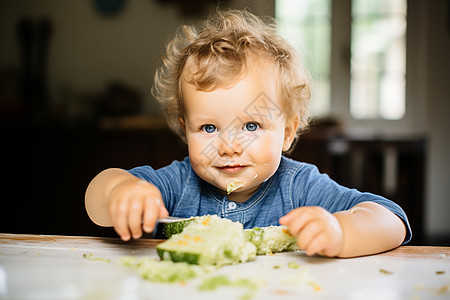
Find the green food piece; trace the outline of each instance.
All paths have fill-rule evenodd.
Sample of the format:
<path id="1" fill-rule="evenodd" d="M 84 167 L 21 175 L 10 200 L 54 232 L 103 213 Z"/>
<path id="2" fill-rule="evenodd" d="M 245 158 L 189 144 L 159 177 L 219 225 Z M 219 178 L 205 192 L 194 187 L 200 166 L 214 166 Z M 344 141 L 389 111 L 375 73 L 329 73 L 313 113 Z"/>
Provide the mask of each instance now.
<path id="1" fill-rule="evenodd" d="M 198 288 L 201 290 L 214 290 L 221 286 L 227 286 L 231 285 L 231 281 L 224 275 L 221 275 L 209 278 L 208 278 L 201 283 L 201 284 Z"/>
<path id="2" fill-rule="evenodd" d="M 227 193 L 228 195 L 232 192 L 244 186 L 244 181 L 243 181 L 239 179 L 235 178 L 227 184 Z"/>
<path id="3" fill-rule="evenodd" d="M 257 227 L 244 230 L 244 234 L 247 240 L 256 246 L 257 250 L 257 255 L 261 255 L 281 252 L 298 250 L 295 237 L 289 234 L 286 226 L 269 226 L 267 227 Z M 184 228 L 193 222 L 204 217 L 194 217 L 190 219 L 165 224 L 163 231 L 164 235 L 169 238 L 173 235 L 182 233 Z M 178 254 L 170 253 L 168 254 L 178 258 Z"/>
<path id="4" fill-rule="evenodd" d="M 170 238 L 172 235 L 181 233 L 185 227 L 189 224 L 194 220 L 198 218 L 199 217 L 194 217 L 189 219 L 181 221 L 177 221 L 164 224 L 163 229 L 163 234 L 166 238 Z"/>
<path id="5" fill-rule="evenodd" d="M 288 264 L 288 268 L 297 269 L 299 268 L 299 265 L 295 262 L 289 262 Z"/>
<path id="6" fill-rule="evenodd" d="M 394 272 L 390 271 L 383 269 L 379 269 L 380 272 L 384 274 L 394 274 L 392 273 Z"/>
<path id="7" fill-rule="evenodd" d="M 240 297 L 241 300 L 247 300 L 253 298 L 254 295 L 258 288 L 261 283 L 256 282 L 249 279 L 243 278 L 232 281 L 225 275 L 220 275 L 205 279 L 198 288 L 201 290 L 208 291 L 216 290 L 217 288 L 227 286 L 247 288 L 249 291 Z"/>
<path id="8" fill-rule="evenodd" d="M 198 288 L 201 290 L 214 290 L 222 286 L 232 286 L 241 287 L 252 288 L 257 288 L 258 284 L 249 279 L 245 278 L 241 278 L 234 281 L 231 281 L 227 276 L 223 275 L 219 275 L 217 276 L 208 278 L 204 280 Z"/>
<path id="9" fill-rule="evenodd" d="M 269 226 L 260 228 L 258 227 L 251 229 L 244 230 L 245 235 L 249 241 L 255 245 L 257 249 L 257 255 L 261 255 L 281 252 L 298 250 L 296 243 L 296 238 L 289 234 L 287 227 L 283 226 Z"/>
<path id="10" fill-rule="evenodd" d="M 159 248 L 157 250 L 158 256 L 162 259 L 167 261 L 180 262 L 185 262 L 191 264 L 200 264 L 200 254 L 196 253 L 182 252 L 178 250 L 166 250 Z"/>
<path id="11" fill-rule="evenodd" d="M 110 263 L 110 259 L 100 257 L 95 255 L 91 253 L 87 253 L 89 254 L 83 254 L 83 257 L 90 260 L 97 261 L 103 261 L 109 263 Z"/>
<path id="12" fill-rule="evenodd" d="M 263 242 L 264 229 L 262 228 L 256 227 L 252 229 L 248 229 L 244 230 L 244 233 L 248 241 L 249 241 L 257 247 L 257 249 L 260 247 Z"/>
<path id="13" fill-rule="evenodd" d="M 202 274 L 206 271 L 198 266 L 186 263 L 175 263 L 171 261 L 157 261 L 156 259 L 145 257 L 139 259 L 135 257 L 122 257 L 120 261 L 123 265 L 134 269 L 145 279 L 155 282 L 172 283 L 183 282 Z"/>
<path id="14" fill-rule="evenodd" d="M 158 254 L 162 260 L 168 260 L 176 262 L 186 262 L 191 264 L 206 265 L 214 265 L 219 266 L 249 261 L 254 259 L 256 255 L 256 247 L 245 238 L 242 224 L 227 219 L 223 219 L 215 215 L 198 217 L 191 220 L 183 229 L 181 233 L 171 235 L 169 239 L 160 244 L 156 247 Z"/>
<path id="15" fill-rule="evenodd" d="M 225 219 L 220 218 L 214 214 L 201 217 L 195 217 L 187 220 L 169 223 L 164 225 L 164 234 L 170 239 L 157 246 L 157 251 L 160 258 L 164 260 L 168 260 L 176 262 L 186 262 L 191 264 L 206 265 L 218 265 L 218 266 L 248 261 L 253 259 L 255 255 L 260 255 L 297 250 L 296 241 L 295 237 L 291 236 L 285 226 L 272 226 L 243 230 L 242 224 Z"/>
<path id="16" fill-rule="evenodd" d="M 439 275 L 445 274 L 445 271 L 436 271 L 436 274 Z"/>

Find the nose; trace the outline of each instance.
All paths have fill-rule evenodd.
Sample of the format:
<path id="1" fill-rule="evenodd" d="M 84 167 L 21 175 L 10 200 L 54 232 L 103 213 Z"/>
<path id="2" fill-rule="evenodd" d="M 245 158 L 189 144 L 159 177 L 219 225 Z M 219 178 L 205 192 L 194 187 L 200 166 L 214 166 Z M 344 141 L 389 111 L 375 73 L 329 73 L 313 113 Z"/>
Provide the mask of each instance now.
<path id="1" fill-rule="evenodd" d="M 222 156 L 229 156 L 238 155 L 242 154 L 243 150 L 244 150 L 239 140 L 237 135 L 228 135 L 226 132 L 218 137 L 219 141 L 218 150 L 219 155 Z"/>

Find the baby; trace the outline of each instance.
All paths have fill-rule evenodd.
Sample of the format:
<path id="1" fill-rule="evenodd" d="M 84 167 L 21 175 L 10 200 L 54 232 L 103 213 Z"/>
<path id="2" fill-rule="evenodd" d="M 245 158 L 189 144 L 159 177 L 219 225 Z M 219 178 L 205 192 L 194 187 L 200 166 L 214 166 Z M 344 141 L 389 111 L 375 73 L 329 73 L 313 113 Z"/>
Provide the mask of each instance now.
<path id="1" fill-rule="evenodd" d="M 217 13 L 197 27 L 182 26 L 168 46 L 162 66 L 156 73 L 153 93 L 165 109 L 170 127 L 188 146 L 189 156 L 182 161 L 175 161 L 167 167 L 155 170 L 148 166 L 137 167 L 131 170 L 107 169 L 93 179 L 86 191 L 86 209 L 92 221 L 101 226 L 113 226 L 123 240 L 142 237 L 142 231 L 152 232 L 158 219 L 169 216 L 186 217 L 214 214 L 242 223 L 246 228 L 285 224 L 290 233 L 297 238 L 298 247 L 310 255 L 317 254 L 332 257 L 350 257 L 377 253 L 391 249 L 411 240 L 411 230 L 405 213 L 396 203 L 379 196 L 350 189 L 339 185 L 324 174 L 320 174 L 315 166 L 292 160 L 282 155 L 292 148 L 300 132 L 306 128 L 308 121 L 306 109 L 310 95 L 310 80 L 294 50 L 277 32 L 273 21 L 266 22 L 246 11 L 230 11 Z"/>

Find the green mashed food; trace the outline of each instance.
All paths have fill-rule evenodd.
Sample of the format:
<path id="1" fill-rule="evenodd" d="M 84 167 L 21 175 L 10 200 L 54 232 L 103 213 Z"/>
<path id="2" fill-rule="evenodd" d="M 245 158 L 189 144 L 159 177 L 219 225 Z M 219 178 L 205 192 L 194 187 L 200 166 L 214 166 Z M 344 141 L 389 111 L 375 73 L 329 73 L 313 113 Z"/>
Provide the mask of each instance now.
<path id="1" fill-rule="evenodd" d="M 83 257 L 89 260 L 97 261 L 101 261 L 109 263 L 111 262 L 109 258 L 105 258 L 95 255 L 91 253 L 87 253 L 89 254 L 83 254 Z"/>
<path id="2" fill-rule="evenodd" d="M 251 289 L 257 289 L 260 284 L 259 284 L 255 281 L 249 280 L 251 279 L 244 278 L 233 280 L 231 280 L 228 276 L 224 275 L 216 275 L 218 276 L 211 277 L 204 280 L 198 288 L 201 290 L 215 290 L 220 287 L 225 286 L 230 286 L 243 287 Z"/>
<path id="3" fill-rule="evenodd" d="M 241 223 L 221 218 L 215 215 L 208 215 L 201 217 L 194 217 L 188 220 L 166 224 L 164 230 L 170 234 L 170 238 L 157 246 L 156 250 L 161 260 L 147 257 L 121 257 L 121 264 L 136 270 L 145 279 L 153 282 L 168 283 L 183 283 L 195 278 L 200 278 L 199 290 L 210 291 L 223 287 L 238 287 L 247 290 L 241 299 L 252 299 L 259 287 L 266 284 L 259 278 L 237 278 L 233 276 L 209 274 L 219 267 L 226 265 L 254 260 L 257 255 L 297 250 L 296 239 L 290 235 L 286 227 L 282 226 L 271 226 L 244 230 Z M 312 282 L 307 271 L 303 269 L 295 262 L 291 262 L 286 265 L 290 269 L 298 269 L 294 273 L 283 270 L 276 280 L 295 286 L 299 284 Z M 276 265 L 272 269 L 278 269 L 282 267 Z"/>
<path id="4" fill-rule="evenodd" d="M 275 281 L 284 288 L 304 286 L 310 286 L 316 291 L 320 291 L 321 288 L 310 275 L 307 269 L 300 267 L 297 263 L 293 262 L 286 263 L 288 268 L 295 271 L 290 272 L 282 269 L 286 266 L 278 266 L 281 271 L 275 276 L 269 274 L 265 277 L 257 276 L 254 275 L 247 278 L 229 274 L 227 275 L 214 273 L 217 267 L 211 266 L 200 266 L 182 262 L 162 261 L 148 257 L 135 258 L 137 257 L 126 256 L 121 258 L 120 263 L 125 266 L 132 268 L 143 278 L 153 282 L 175 284 L 184 284 L 195 278 L 199 278 L 198 290 L 207 292 L 216 290 L 223 287 L 231 287 L 244 289 L 244 292 L 239 299 L 252 299 L 256 294 L 260 288 L 267 285 L 269 281 Z M 263 265 L 261 271 L 264 271 Z"/>
<path id="5" fill-rule="evenodd" d="M 228 277 L 224 275 L 219 275 L 205 279 L 199 286 L 198 289 L 205 291 L 212 291 L 222 287 L 238 287 L 242 288 L 247 289 L 247 292 L 240 297 L 241 300 L 252 299 L 256 293 L 259 287 L 265 283 L 259 281 L 245 278 L 238 279 L 232 280 Z"/>
<path id="6" fill-rule="evenodd" d="M 210 231 L 214 234 L 218 233 L 225 238 L 226 232 L 230 226 L 230 222 L 236 224 L 240 223 L 230 221 L 226 219 L 222 219 L 214 215 L 212 216 L 194 217 L 187 220 L 165 224 L 164 229 L 164 233 L 169 239 L 172 247 L 179 247 L 175 244 L 178 242 L 180 248 L 184 248 L 187 243 L 192 244 L 190 240 L 194 239 L 194 244 L 199 244 L 200 239 L 205 240 L 205 232 Z M 261 255 L 281 252 L 298 250 L 295 237 L 289 234 L 286 226 L 269 226 L 267 227 L 256 227 L 252 229 L 243 230 L 245 239 L 256 247 L 256 254 Z M 198 256 L 186 255 L 183 254 L 183 259 L 191 263 L 196 263 Z M 177 238 L 176 243 L 172 238 L 173 235 L 178 235 L 183 232 L 184 239 Z M 194 228 L 188 229 L 191 234 L 184 230 L 191 224 L 197 224 Z M 238 231 L 242 231 L 242 224 L 238 228 L 234 224 L 234 230 Z M 174 254 L 176 261 L 179 261 L 179 256 Z M 198 226 L 198 224 L 208 224 L 208 226 Z M 240 236 L 240 233 L 235 232 L 234 236 Z M 208 245 L 209 241 L 205 244 Z"/>
<path id="7" fill-rule="evenodd" d="M 253 243 L 249 242 L 244 233 L 242 224 L 237 222 L 211 215 L 192 219 L 183 229 L 181 233 L 174 234 L 167 240 L 156 247 L 158 254 L 162 260 L 177 262 L 186 262 L 191 264 L 204 265 L 214 265 L 219 266 L 249 261 L 254 259 L 257 251 L 256 247 Z"/>
<path id="8" fill-rule="evenodd" d="M 193 265 L 186 263 L 176 263 L 169 261 L 160 261 L 150 258 L 139 258 L 126 256 L 120 259 L 121 264 L 136 270 L 144 279 L 155 282 L 172 283 L 183 282 L 203 274 L 205 270 L 199 266 Z"/>
<path id="9" fill-rule="evenodd" d="M 244 233 L 248 241 L 255 245 L 257 249 L 257 255 L 261 255 L 289 251 L 293 251 L 298 250 L 296 243 L 296 239 L 290 234 L 285 226 L 270 226 L 261 228 L 257 227 L 250 229 L 244 230 Z"/>

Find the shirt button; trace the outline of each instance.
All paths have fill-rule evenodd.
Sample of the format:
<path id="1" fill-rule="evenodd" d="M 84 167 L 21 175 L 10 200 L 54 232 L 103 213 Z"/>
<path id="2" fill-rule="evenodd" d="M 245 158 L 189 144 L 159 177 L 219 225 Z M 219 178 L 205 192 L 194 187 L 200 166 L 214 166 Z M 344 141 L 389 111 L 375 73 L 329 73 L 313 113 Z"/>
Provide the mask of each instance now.
<path id="1" fill-rule="evenodd" d="M 231 209 L 235 209 L 237 206 L 235 202 L 229 202 L 228 204 L 228 208 Z"/>

